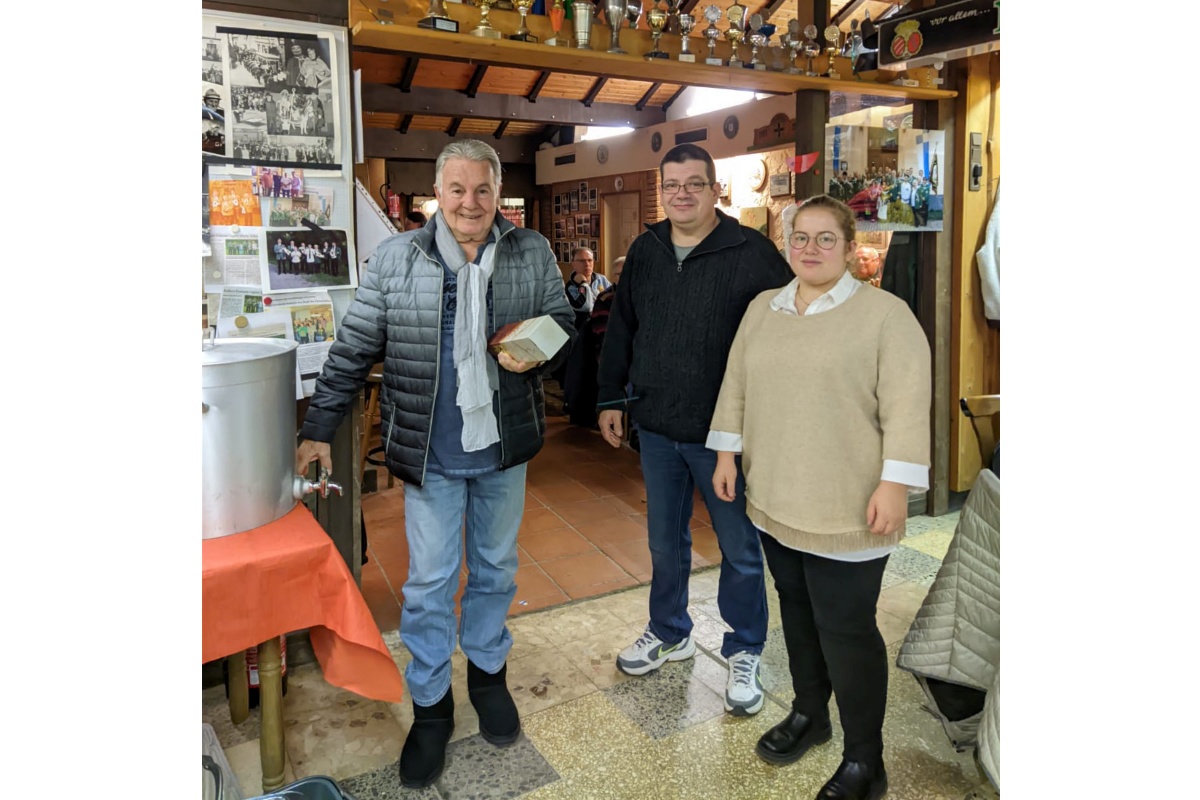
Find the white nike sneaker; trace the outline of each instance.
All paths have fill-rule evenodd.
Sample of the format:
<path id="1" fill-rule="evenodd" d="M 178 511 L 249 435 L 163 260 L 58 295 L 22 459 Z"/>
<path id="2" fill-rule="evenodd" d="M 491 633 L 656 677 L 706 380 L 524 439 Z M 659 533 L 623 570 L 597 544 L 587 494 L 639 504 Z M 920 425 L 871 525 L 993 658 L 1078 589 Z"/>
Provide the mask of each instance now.
<path id="1" fill-rule="evenodd" d="M 667 645 L 647 627 L 644 633 L 631 645 L 620 652 L 617 658 L 617 667 L 626 674 L 640 676 L 657 669 L 668 661 L 678 661 L 693 657 L 696 651 L 695 643 L 690 636 L 678 643 Z"/>

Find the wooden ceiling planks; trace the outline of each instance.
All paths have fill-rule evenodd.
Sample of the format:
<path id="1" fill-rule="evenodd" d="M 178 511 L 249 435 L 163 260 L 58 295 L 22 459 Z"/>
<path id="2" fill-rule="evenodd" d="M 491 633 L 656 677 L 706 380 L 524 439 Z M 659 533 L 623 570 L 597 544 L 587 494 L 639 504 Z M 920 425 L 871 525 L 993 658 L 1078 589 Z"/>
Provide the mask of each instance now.
<path id="1" fill-rule="evenodd" d="M 351 70 L 358 69 L 362 71 L 362 81 L 365 83 L 396 84 L 400 82 L 408 58 L 398 54 L 369 51 L 351 50 Z"/>
<path id="2" fill-rule="evenodd" d="M 573 99 L 582 99 L 589 91 L 598 78 L 592 76 L 561 73 L 554 73 L 549 77 L 539 96 Z"/>
<path id="3" fill-rule="evenodd" d="M 680 90 L 680 84 L 675 84 L 663 83 L 651 97 L 648 106 L 660 106 L 668 101 Z"/>
<path id="4" fill-rule="evenodd" d="M 411 122 L 409 130 L 426 130 L 443 131 L 447 130 L 451 120 L 449 117 L 414 115 Z"/>
<path id="5" fill-rule="evenodd" d="M 620 103 L 630 105 L 636 104 L 652 85 L 652 81 L 637 81 L 617 79 L 610 79 L 599 93 L 596 100 L 600 102 Z"/>
<path id="6" fill-rule="evenodd" d="M 479 88 L 480 93 L 504 94 L 526 96 L 533 88 L 542 71 L 535 70 L 498 67 L 492 67 L 486 74 Z"/>
<path id="7" fill-rule="evenodd" d="M 440 61 L 422 58 L 419 65 L 413 82 L 414 86 L 465 91 L 475 72 L 476 66 L 468 63 Z"/>

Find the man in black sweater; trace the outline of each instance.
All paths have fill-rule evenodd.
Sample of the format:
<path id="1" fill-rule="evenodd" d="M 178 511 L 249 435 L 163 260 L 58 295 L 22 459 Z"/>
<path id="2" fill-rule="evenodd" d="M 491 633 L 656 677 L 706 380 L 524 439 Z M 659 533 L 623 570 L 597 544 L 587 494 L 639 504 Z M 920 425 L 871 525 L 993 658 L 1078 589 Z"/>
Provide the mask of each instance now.
<path id="1" fill-rule="evenodd" d="M 644 675 L 671 661 L 689 658 L 695 653 L 687 591 L 691 568 L 690 521 L 694 488 L 700 488 L 722 551 L 718 604 L 723 620 L 734 630 L 725 634 L 721 652 L 729 667 L 724 708 L 735 715 L 757 714 L 764 701 L 757 667 L 768 627 L 762 555 L 757 531 L 746 516 L 744 484 L 739 461 L 737 500 L 728 503 L 717 498 L 711 485 L 717 454 L 705 445 L 731 345 L 746 307 L 760 292 L 785 286 L 793 275 L 771 240 L 716 209 L 719 192 L 712 157 L 700 147 L 686 143 L 667 151 L 660 165 L 662 200 L 667 219 L 652 225 L 631 244 L 610 316 L 599 367 L 597 404 L 601 431 L 608 444 L 619 448 L 622 434 L 621 410 L 627 405 L 640 430 L 640 451 L 646 492 L 652 571 L 648 624 L 644 633 L 617 657 L 617 668 L 630 675 Z M 632 397 L 626 399 L 625 386 L 632 382 Z"/>

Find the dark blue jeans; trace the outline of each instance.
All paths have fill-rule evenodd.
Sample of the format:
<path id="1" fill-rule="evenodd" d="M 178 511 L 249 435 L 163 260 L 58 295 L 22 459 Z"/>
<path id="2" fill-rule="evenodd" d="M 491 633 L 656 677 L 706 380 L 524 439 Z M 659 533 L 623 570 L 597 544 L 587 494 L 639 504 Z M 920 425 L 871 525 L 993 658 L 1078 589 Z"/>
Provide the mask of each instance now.
<path id="1" fill-rule="evenodd" d="M 716 464 L 716 453 L 700 443 L 680 443 L 644 429 L 640 431 L 642 472 L 647 494 L 649 544 L 652 560 L 652 578 L 649 604 L 651 631 L 666 643 L 676 643 L 690 635 L 693 625 L 687 609 L 692 550 L 689 523 L 692 513 L 694 489 L 699 486 L 722 552 L 717 605 L 725 622 L 734 630 L 725 633 L 721 653 L 725 659 L 737 652 L 761 653 L 767 633 L 767 616 L 763 559 L 758 532 L 746 516 L 744 480 L 738 458 L 737 497 L 732 503 L 719 500 L 712 489 L 712 477 Z"/>

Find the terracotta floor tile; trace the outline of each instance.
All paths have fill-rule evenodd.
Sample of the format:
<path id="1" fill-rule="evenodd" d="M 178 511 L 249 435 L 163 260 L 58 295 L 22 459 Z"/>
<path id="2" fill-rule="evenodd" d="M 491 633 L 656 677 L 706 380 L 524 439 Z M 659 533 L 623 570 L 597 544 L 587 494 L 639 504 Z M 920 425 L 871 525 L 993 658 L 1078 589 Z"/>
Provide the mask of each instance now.
<path id="1" fill-rule="evenodd" d="M 699 520 L 711 526 L 711 518 L 707 507 L 703 501 L 693 503 L 693 520 Z"/>
<path id="2" fill-rule="evenodd" d="M 606 544 L 639 541 L 643 543 L 647 542 L 647 532 L 646 528 L 625 514 L 612 517 L 578 523 L 575 527 L 579 533 L 601 548 Z"/>
<path id="3" fill-rule="evenodd" d="M 595 494 L 582 484 L 569 478 L 542 485 L 532 485 L 529 490 L 542 502 L 551 507 L 565 503 L 576 502 L 596 498 Z"/>
<path id="4" fill-rule="evenodd" d="M 547 507 L 539 507 L 525 510 L 519 531 L 522 535 L 542 532 L 555 529 L 568 527 L 568 523 Z"/>
<path id="5" fill-rule="evenodd" d="M 705 526 L 701 528 L 692 530 L 693 551 L 704 558 L 710 564 L 720 563 L 721 557 L 719 545 L 715 533 L 711 527 Z"/>
<path id="6" fill-rule="evenodd" d="M 535 564 L 534 560 L 519 544 L 517 548 L 518 556 L 518 567 L 528 566 Z"/>
<path id="7" fill-rule="evenodd" d="M 521 546 L 535 561 L 540 562 L 592 552 L 596 551 L 596 546 L 586 538 L 570 528 L 526 535 L 521 541 Z"/>
<path id="8" fill-rule="evenodd" d="M 625 495 L 638 492 L 644 492 L 644 485 L 640 480 L 635 480 L 618 473 L 610 473 L 597 478 L 588 483 L 589 488 L 598 496 L 605 497 L 616 495 Z"/>
<path id="9" fill-rule="evenodd" d="M 620 509 L 623 513 L 630 514 L 646 514 L 645 490 L 641 490 L 627 493 L 613 495 L 605 498 L 610 503 Z"/>
<path id="10" fill-rule="evenodd" d="M 646 513 L 641 513 L 639 514 L 631 514 L 627 515 L 631 520 L 648 530 L 648 522 Z"/>
<path id="11" fill-rule="evenodd" d="M 571 600 L 577 600 L 601 595 L 638 585 L 640 581 L 627 573 L 623 579 L 606 583 L 582 585 L 567 592 Z"/>
<path id="12" fill-rule="evenodd" d="M 652 566 L 650 553 L 647 540 L 643 538 L 639 541 L 610 542 L 600 546 L 603 552 L 641 583 L 649 583 L 652 573 Z"/>
<path id="13" fill-rule="evenodd" d="M 538 564 L 535 564 L 518 568 L 515 579 L 517 586 L 517 591 L 514 599 L 514 603 L 520 600 L 530 600 L 549 595 L 561 594 L 561 589 Z"/>
<path id="14" fill-rule="evenodd" d="M 618 582 L 629 576 L 620 566 L 601 552 L 596 552 L 543 562 L 539 565 L 546 573 L 564 592 L 573 597 L 582 595 L 585 588 L 597 584 Z"/>
<path id="15" fill-rule="evenodd" d="M 535 611 L 555 607 L 573 599 L 560 590 L 555 590 L 555 594 L 550 594 L 535 598 L 525 599 L 518 596 L 514 598 L 508 613 L 510 617 Z"/>
<path id="16" fill-rule="evenodd" d="M 712 527 L 710 523 L 696 517 L 697 516 L 692 516 L 689 521 L 689 527 L 693 532 L 697 530 Z"/>
<path id="17" fill-rule="evenodd" d="M 525 507 L 527 511 L 534 508 L 544 507 L 544 503 L 530 492 L 526 491 Z"/>
<path id="18" fill-rule="evenodd" d="M 394 630 L 399 627 L 400 615 L 399 603 L 388 584 L 380 567 L 372 560 L 362 567 L 362 582 L 361 589 L 363 596 L 379 630 Z"/>
<path id="19" fill-rule="evenodd" d="M 620 516 L 621 512 L 617 507 L 601 498 L 591 498 L 593 499 L 552 505 L 554 512 L 572 526 L 576 526 L 597 520 Z"/>

